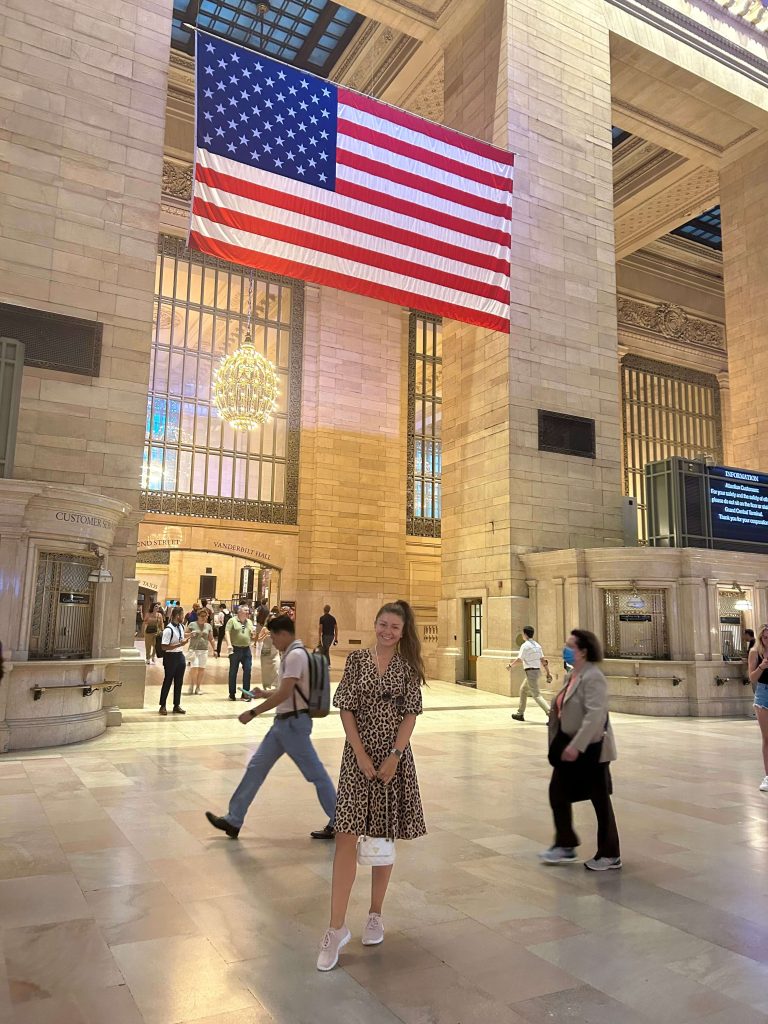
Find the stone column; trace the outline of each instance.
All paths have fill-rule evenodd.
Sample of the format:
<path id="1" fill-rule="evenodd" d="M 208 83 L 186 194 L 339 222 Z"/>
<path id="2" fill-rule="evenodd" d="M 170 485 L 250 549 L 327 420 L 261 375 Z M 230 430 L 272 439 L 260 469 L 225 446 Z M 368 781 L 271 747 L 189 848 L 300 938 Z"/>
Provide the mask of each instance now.
<path id="1" fill-rule="evenodd" d="M 729 456 L 733 465 L 764 472 L 768 464 L 768 403 L 765 398 L 762 363 L 768 344 L 768 277 L 765 270 L 768 253 L 768 142 L 723 168 L 720 175 L 720 200 L 722 212 L 723 260 L 727 346 L 731 401 L 731 442 Z"/>
<path id="2" fill-rule="evenodd" d="M 318 618 L 327 602 L 338 620 L 340 637 L 369 642 L 375 613 L 383 602 L 406 596 L 406 391 L 407 345 L 406 314 L 396 306 L 326 288 L 307 285 L 306 298 L 298 525 L 297 630 L 307 643 L 316 642 Z"/>
<path id="3" fill-rule="evenodd" d="M 730 378 L 727 371 L 722 371 L 716 375 L 718 380 L 720 397 L 723 451 L 723 460 L 725 465 L 734 465 L 733 442 L 733 424 L 731 410 Z"/>
<path id="4" fill-rule="evenodd" d="M 513 208 L 511 337 L 451 322 L 444 324 L 443 588 L 441 610 L 441 669 L 451 679 L 461 673 L 460 640 L 448 650 L 452 637 L 463 635 L 456 594 L 486 589 L 507 599 L 491 601 L 486 609 L 488 635 L 503 631 L 503 643 L 478 662 L 478 687 L 503 678 L 515 635 L 529 617 L 525 574 L 518 555 L 531 550 L 621 544 L 619 453 L 620 427 L 613 215 L 609 41 L 602 6 L 595 0 L 572 6 L 562 1 L 543 6 L 526 0 L 478 0 L 473 20 L 445 49 L 445 120 L 449 125 L 517 152 Z M 596 420 L 597 456 L 594 460 L 538 451 L 538 410 L 571 413 Z"/>

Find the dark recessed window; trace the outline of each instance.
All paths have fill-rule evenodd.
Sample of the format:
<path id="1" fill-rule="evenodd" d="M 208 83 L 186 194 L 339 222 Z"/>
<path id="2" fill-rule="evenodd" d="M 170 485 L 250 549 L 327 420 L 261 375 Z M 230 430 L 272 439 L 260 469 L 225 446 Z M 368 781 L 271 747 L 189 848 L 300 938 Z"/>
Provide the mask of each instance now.
<path id="1" fill-rule="evenodd" d="M 630 132 L 612 125 L 612 145 L 614 149 L 623 142 L 632 137 Z"/>
<path id="2" fill-rule="evenodd" d="M 595 458 L 595 420 L 553 412 L 539 410 L 538 415 L 539 441 L 539 450 L 561 454 L 590 458 Z"/>
<path id="3" fill-rule="evenodd" d="M 13 338 L 25 345 L 24 365 L 94 377 L 99 376 L 103 325 L 97 322 L 9 304 L 0 303 L 0 337 Z"/>

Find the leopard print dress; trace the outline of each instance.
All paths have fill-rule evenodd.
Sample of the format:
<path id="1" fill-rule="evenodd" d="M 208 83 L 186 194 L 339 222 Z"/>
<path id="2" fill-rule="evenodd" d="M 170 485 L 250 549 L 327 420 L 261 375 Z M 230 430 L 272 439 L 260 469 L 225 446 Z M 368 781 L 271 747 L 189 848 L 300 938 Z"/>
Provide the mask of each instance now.
<path id="1" fill-rule="evenodd" d="M 349 654 L 333 703 L 338 709 L 353 712 L 362 743 L 376 769 L 390 755 L 403 717 L 408 714 L 419 715 L 422 711 L 421 689 L 408 665 L 398 653 L 394 655 L 383 677 L 379 678 L 378 669 L 371 650 L 361 650 Z M 347 742 L 344 749 L 339 777 L 335 831 L 357 835 L 388 836 L 398 839 L 414 839 L 426 834 L 426 830 L 413 754 L 409 743 L 404 751 L 394 776 L 386 789 L 380 781 L 366 779 L 359 767 L 352 746 Z M 389 826 L 387 831 L 387 798 L 388 802 Z"/>

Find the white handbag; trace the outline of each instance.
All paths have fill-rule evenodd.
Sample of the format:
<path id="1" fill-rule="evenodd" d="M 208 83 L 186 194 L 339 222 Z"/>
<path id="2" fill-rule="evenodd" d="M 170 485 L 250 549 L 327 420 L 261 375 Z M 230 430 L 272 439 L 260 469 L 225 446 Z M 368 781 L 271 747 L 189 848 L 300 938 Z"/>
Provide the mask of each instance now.
<path id="1" fill-rule="evenodd" d="M 395 838 L 376 837 L 362 835 L 358 838 L 357 849 L 357 863 L 362 866 L 389 866 L 395 863 Z M 389 836 L 390 830 L 388 801 L 389 787 L 385 785 L 385 830 Z"/>

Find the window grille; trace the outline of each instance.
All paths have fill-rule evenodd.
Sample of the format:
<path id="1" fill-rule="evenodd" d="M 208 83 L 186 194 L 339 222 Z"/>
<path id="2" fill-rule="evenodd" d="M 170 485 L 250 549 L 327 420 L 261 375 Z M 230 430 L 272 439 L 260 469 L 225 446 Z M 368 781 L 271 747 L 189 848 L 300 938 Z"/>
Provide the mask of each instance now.
<path id="1" fill-rule="evenodd" d="M 25 347 L 25 365 L 93 377 L 99 377 L 102 346 L 103 324 L 94 320 L 86 320 L 52 312 L 28 308 L 0 302 L 0 336 L 18 339 Z"/>
<path id="2" fill-rule="evenodd" d="M 743 638 L 744 618 L 741 609 L 736 607 L 736 602 L 751 598 L 749 593 L 743 590 L 723 589 L 718 589 L 718 612 L 721 652 L 724 660 L 738 660 L 746 656 L 747 646 Z"/>
<path id="3" fill-rule="evenodd" d="M 25 347 L 23 343 L 13 338 L 0 337 L 0 478 L 12 476 L 16 442 L 16 436 L 24 361 Z"/>
<path id="4" fill-rule="evenodd" d="M 719 386 L 715 376 L 631 355 L 622 360 L 622 403 L 623 425 L 624 493 L 637 499 L 638 537 L 642 544 L 647 540 L 645 517 L 646 503 L 644 471 L 646 464 L 675 456 L 700 459 L 709 456 L 719 465 L 722 461 L 722 430 Z"/>
<path id="5" fill-rule="evenodd" d="M 89 574 L 99 566 L 98 560 L 92 557 L 58 552 L 39 552 L 29 651 L 30 660 L 84 659 L 92 655 L 95 586 L 88 581 Z"/>
<path id="6" fill-rule="evenodd" d="M 441 533 L 442 480 L 442 321 L 438 318 L 414 312 L 410 314 L 409 333 L 408 443 L 407 530 L 409 535 L 439 537 Z"/>
<path id="7" fill-rule="evenodd" d="M 605 589 L 604 593 L 605 655 L 610 658 L 649 659 L 661 660 L 670 658 L 666 610 L 666 592 L 662 589 Z"/>
<path id="8" fill-rule="evenodd" d="M 219 416 L 211 400 L 211 381 L 218 363 L 241 343 L 247 331 L 249 270 L 186 249 L 180 240 L 163 236 L 157 263 L 153 345 L 142 479 L 142 507 L 154 512 L 278 523 L 297 523 L 297 512 L 303 301 L 302 283 L 262 273 L 254 274 L 253 344 L 276 366 L 281 383 L 278 407 L 271 420 L 252 432 L 235 432 Z"/>

